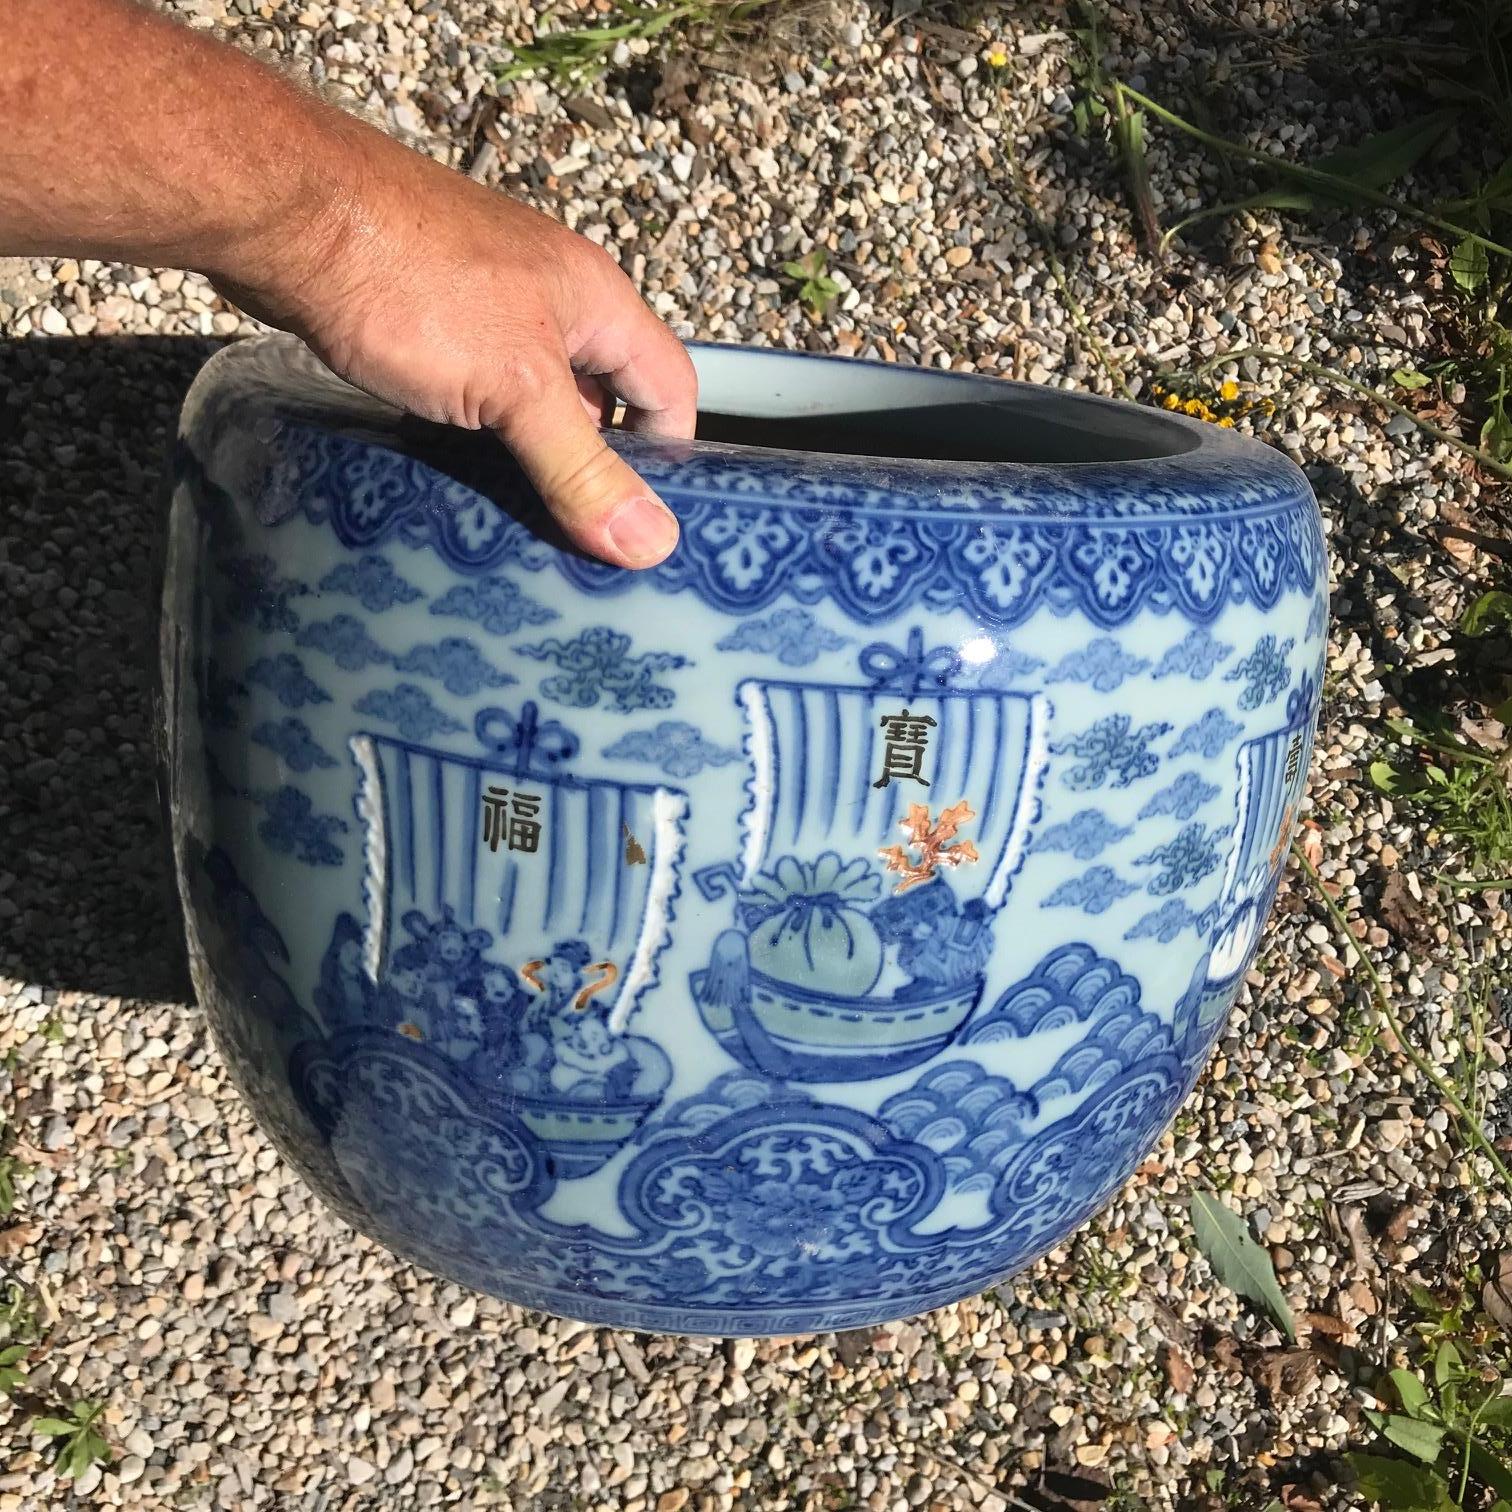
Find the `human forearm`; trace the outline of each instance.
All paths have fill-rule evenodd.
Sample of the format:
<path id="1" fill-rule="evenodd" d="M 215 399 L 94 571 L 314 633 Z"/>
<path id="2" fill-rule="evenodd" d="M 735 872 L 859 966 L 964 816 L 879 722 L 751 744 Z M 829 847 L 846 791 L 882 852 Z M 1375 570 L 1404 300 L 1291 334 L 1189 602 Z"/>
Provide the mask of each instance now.
<path id="1" fill-rule="evenodd" d="M 89 256 L 194 268 L 231 282 L 243 280 L 273 239 L 295 233 L 315 243 L 341 225 L 364 171 L 364 128 L 263 66 L 128 0 L 0 0 L 0 17 L 15 44 L 0 52 L 0 252 Z"/>
<path id="2" fill-rule="evenodd" d="M 594 427 L 621 400 L 631 427 L 664 436 L 692 435 L 697 390 L 688 354 L 641 302 L 611 257 L 534 210 L 475 184 L 331 107 L 231 48 L 187 31 L 128 0 L 0 0 L 0 34 L 15 39 L 0 56 L 0 252 L 88 256 L 199 269 L 252 314 L 300 334 L 335 371 L 379 397 L 429 419 L 498 432 L 569 535 L 583 549 L 624 566 L 660 561 L 676 540 L 676 521 Z"/>

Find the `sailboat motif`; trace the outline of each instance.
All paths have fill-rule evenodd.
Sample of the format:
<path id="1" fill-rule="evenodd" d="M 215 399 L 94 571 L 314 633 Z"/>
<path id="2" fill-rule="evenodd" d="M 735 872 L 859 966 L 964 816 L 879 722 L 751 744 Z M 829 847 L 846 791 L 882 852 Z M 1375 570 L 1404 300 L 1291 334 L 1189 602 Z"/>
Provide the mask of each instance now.
<path id="1" fill-rule="evenodd" d="M 860 653 L 861 683 L 840 685 L 755 679 L 741 683 L 737 695 L 746 719 L 750 774 L 739 858 L 694 874 L 707 899 L 735 896 L 735 926 L 716 939 L 708 967 L 692 976 L 694 993 L 707 1027 L 745 1066 L 794 1081 L 853 1081 L 882 1076 L 918 1064 L 950 1044 L 977 1005 L 983 989 L 993 922 L 1026 850 L 1046 755 L 1047 708 L 1041 695 L 954 686 L 960 662 L 946 647 L 925 652 L 922 631 L 914 629 L 904 650 L 876 643 Z"/>
<path id="2" fill-rule="evenodd" d="M 474 728 L 485 755 L 467 756 L 369 732 L 352 738 L 351 752 L 361 774 L 356 807 L 365 827 L 367 921 L 361 943 L 363 971 L 391 1028 L 460 1059 L 482 1098 L 503 1103 L 552 1154 L 560 1175 L 586 1174 L 610 1157 L 656 1107 L 671 1077 L 667 1057 L 651 1040 L 626 1032 L 639 1001 L 656 980 L 658 958 L 668 942 L 684 842 L 685 794 L 665 786 L 578 777 L 567 769 L 579 746 L 574 736 L 527 701 L 517 716 L 497 707 L 479 712 Z"/>
<path id="3" fill-rule="evenodd" d="M 1217 909 L 1217 927 L 1208 972 L 1208 985 L 1229 984 L 1245 965 L 1268 910 L 1270 892 L 1279 873 L 1299 812 L 1307 777 L 1312 730 L 1312 686 L 1306 680 L 1288 696 L 1285 725 L 1242 744 L 1237 754 L 1239 784 L 1236 826 Z"/>

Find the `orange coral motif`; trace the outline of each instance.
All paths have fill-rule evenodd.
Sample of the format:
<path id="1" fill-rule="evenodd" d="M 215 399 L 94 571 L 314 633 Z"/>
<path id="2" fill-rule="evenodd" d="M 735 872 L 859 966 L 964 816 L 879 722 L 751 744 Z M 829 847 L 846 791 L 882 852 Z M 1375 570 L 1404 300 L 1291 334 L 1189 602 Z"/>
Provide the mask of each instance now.
<path id="1" fill-rule="evenodd" d="M 1281 865 L 1287 849 L 1291 830 L 1297 814 L 1296 806 L 1287 808 L 1283 815 L 1274 844 L 1269 854 L 1268 861 L 1269 868 L 1274 871 Z"/>
<path id="2" fill-rule="evenodd" d="M 980 855 L 972 841 L 954 839 L 962 825 L 976 816 L 968 803 L 964 800 L 943 809 L 937 821 L 933 820 L 928 804 L 912 804 L 905 819 L 898 824 L 909 836 L 905 844 L 881 848 L 878 853 L 884 859 L 884 870 L 901 876 L 894 892 L 900 893 L 932 879 L 940 866 L 954 867 L 978 861 Z M 909 850 L 917 853 L 917 859 L 909 857 Z"/>

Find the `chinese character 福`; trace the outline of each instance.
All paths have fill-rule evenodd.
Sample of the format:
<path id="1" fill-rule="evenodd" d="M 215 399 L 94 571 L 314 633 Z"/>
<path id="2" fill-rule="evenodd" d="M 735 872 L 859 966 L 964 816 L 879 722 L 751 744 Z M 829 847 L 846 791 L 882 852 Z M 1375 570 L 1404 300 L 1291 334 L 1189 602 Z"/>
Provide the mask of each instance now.
<path id="1" fill-rule="evenodd" d="M 483 841 L 495 853 L 502 842 L 507 850 L 533 854 L 538 851 L 541 831 L 540 816 L 541 795 L 510 791 L 505 787 L 489 786 L 483 797 Z"/>

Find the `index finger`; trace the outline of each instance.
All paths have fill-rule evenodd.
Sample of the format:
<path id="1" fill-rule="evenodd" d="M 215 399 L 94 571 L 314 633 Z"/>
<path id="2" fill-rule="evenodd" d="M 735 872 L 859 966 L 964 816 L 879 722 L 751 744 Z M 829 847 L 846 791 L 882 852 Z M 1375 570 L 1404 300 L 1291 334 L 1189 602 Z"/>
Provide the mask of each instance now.
<path id="1" fill-rule="evenodd" d="M 692 439 L 696 428 L 698 384 L 693 362 L 682 342 L 627 286 L 624 307 L 613 312 L 614 319 L 593 329 L 572 355 L 573 368 L 599 377 L 627 406 L 626 427 L 640 433 L 672 439 Z"/>

